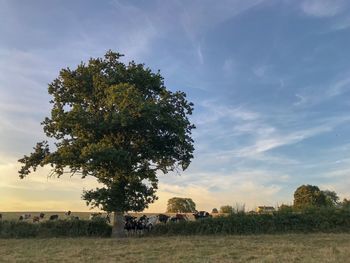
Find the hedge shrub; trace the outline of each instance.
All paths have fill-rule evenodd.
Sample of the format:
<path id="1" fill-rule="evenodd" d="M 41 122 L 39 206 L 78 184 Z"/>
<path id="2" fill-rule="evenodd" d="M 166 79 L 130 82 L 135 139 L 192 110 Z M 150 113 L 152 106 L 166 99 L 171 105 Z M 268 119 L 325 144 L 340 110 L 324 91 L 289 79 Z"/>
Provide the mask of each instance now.
<path id="1" fill-rule="evenodd" d="M 281 213 L 277 212 L 272 214 L 234 214 L 229 216 L 204 219 L 198 221 L 163 224 L 157 224 L 149 235 L 195 235 L 236 234 L 240 235 L 247 234 L 263 234 L 286 233 L 301 233 L 324 232 L 350 232 L 350 211 L 333 209 L 313 209 L 298 213 Z"/>
<path id="2" fill-rule="evenodd" d="M 110 237 L 112 231 L 111 226 L 106 223 L 102 221 L 78 220 L 59 220 L 57 221 L 47 221 L 40 223 L 17 222 L 15 221 L 0 221 L 0 238 L 20 238 L 43 237 Z"/>

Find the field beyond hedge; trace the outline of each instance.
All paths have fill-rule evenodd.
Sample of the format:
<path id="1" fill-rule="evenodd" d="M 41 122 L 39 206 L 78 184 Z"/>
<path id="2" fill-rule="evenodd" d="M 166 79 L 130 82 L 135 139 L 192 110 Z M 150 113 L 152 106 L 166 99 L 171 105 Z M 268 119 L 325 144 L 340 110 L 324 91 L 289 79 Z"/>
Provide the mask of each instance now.
<path id="1" fill-rule="evenodd" d="M 0 248 L 1 262 L 120 262 L 241 262 L 349 262 L 350 254 L 350 234 L 287 234 L 289 235 L 227 236 L 184 236 L 162 237 L 150 237 L 123 239 L 75 238 L 25 239 L 0 239 Z"/>

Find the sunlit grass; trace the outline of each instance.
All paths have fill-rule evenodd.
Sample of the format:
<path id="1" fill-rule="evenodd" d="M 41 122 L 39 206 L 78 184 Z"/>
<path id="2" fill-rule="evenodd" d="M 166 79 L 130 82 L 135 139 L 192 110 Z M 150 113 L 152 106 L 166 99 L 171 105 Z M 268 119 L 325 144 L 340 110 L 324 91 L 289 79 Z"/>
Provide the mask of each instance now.
<path id="1" fill-rule="evenodd" d="M 118 239 L 107 239 L 77 238 L 73 239 L 66 238 L 38 239 L 0 239 L 0 248 L 1 262 L 104 262 L 348 262 L 350 255 L 350 234 L 291 234 L 285 235 L 233 236 L 197 236 L 185 237 L 181 236 L 169 237 L 153 237 Z"/>

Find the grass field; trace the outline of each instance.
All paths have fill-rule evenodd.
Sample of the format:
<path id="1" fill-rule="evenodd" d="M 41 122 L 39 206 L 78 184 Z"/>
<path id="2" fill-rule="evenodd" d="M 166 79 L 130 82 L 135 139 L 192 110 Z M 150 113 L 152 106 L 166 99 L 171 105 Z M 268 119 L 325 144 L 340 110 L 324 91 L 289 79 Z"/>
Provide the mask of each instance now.
<path id="1" fill-rule="evenodd" d="M 350 234 L 292 234 L 290 235 L 269 235 L 247 236 L 208 236 L 176 237 L 132 238 L 119 240 L 107 239 L 91 239 L 87 238 L 67 239 L 0 239 L 0 262 L 7 262 L 126 262 L 234 262 L 350 262 Z"/>

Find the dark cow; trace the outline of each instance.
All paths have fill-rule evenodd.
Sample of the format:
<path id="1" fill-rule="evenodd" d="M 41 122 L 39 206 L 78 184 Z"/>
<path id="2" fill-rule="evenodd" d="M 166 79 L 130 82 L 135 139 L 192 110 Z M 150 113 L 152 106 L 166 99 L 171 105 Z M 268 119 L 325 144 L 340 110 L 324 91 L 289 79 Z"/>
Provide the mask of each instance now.
<path id="1" fill-rule="evenodd" d="M 171 216 L 163 215 L 165 214 L 160 214 L 157 216 L 160 223 L 167 223 L 167 222 L 170 217 Z"/>
<path id="2" fill-rule="evenodd" d="M 130 233 L 133 234 L 137 233 L 141 234 L 144 230 L 149 230 L 151 229 L 151 225 L 149 223 L 148 219 L 146 215 L 144 215 L 139 218 L 129 215 L 125 215 L 124 218 L 124 228 L 130 235 Z"/>
<path id="3" fill-rule="evenodd" d="M 133 216 L 129 215 L 125 215 L 124 218 L 124 229 L 129 233 L 131 231 L 136 231 L 137 225 L 137 218 Z"/>
<path id="4" fill-rule="evenodd" d="M 142 215 L 137 221 L 136 228 L 136 230 L 141 231 L 145 230 L 149 230 L 148 227 L 148 219 L 146 215 Z"/>
<path id="5" fill-rule="evenodd" d="M 106 218 L 106 220 L 109 224 L 111 222 L 110 217 L 110 213 L 107 213 Z"/>
<path id="6" fill-rule="evenodd" d="M 193 214 L 193 216 L 194 216 L 196 220 L 210 218 L 212 217 L 208 212 L 204 211 L 200 211 Z"/>
<path id="7" fill-rule="evenodd" d="M 40 219 L 44 219 L 45 215 L 44 213 L 40 213 L 39 217 Z"/>
<path id="8" fill-rule="evenodd" d="M 70 210 L 66 212 L 65 211 L 65 216 L 70 216 L 72 212 Z"/>
<path id="9" fill-rule="evenodd" d="M 26 220 L 31 218 L 31 214 L 24 214 L 19 217 L 19 221 L 21 221 Z"/>
<path id="10" fill-rule="evenodd" d="M 188 219 L 186 215 L 184 214 L 176 214 L 176 215 L 169 218 L 170 222 L 177 222 L 188 221 Z"/>
<path id="11" fill-rule="evenodd" d="M 55 215 L 51 215 L 49 218 L 50 221 L 58 220 L 59 217 L 56 213 Z"/>

